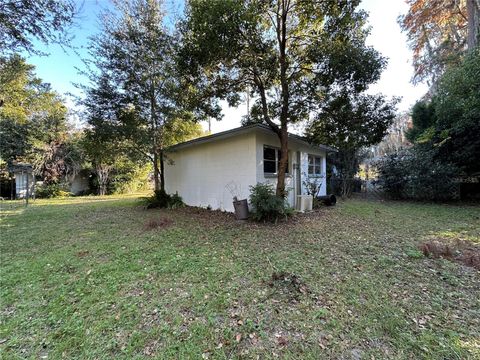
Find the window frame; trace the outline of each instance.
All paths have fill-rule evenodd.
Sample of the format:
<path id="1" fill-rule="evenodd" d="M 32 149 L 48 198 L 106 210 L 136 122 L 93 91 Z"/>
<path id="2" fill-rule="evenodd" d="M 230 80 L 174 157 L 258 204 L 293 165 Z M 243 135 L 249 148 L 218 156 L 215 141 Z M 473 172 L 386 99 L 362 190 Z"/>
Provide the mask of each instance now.
<path id="1" fill-rule="evenodd" d="M 263 171 L 264 175 L 269 176 L 276 176 L 278 175 L 278 171 L 280 158 L 280 150 L 282 150 L 278 147 L 263 144 L 263 155 L 262 153 L 263 160 Z M 269 159 L 265 159 L 265 149 L 268 149 L 266 148 L 275 150 L 275 160 Z M 272 162 L 274 162 L 275 166 L 275 172 L 266 172 L 265 169 L 265 161 Z M 287 168 L 285 173 L 287 176 L 290 172 L 289 171 L 290 160 L 288 155 L 287 164 Z"/>
<path id="2" fill-rule="evenodd" d="M 312 154 L 308 154 L 307 163 L 307 168 L 308 166 L 307 172 L 309 177 L 319 177 L 323 176 L 323 156 L 319 155 Z M 310 163 L 310 158 L 313 158 L 313 163 L 311 166 Z M 312 165 L 313 169 L 313 171 L 311 174 L 310 169 Z M 319 171 L 317 173 L 316 170 L 318 167 Z M 317 164 L 317 159 L 319 160 L 319 164 Z"/>

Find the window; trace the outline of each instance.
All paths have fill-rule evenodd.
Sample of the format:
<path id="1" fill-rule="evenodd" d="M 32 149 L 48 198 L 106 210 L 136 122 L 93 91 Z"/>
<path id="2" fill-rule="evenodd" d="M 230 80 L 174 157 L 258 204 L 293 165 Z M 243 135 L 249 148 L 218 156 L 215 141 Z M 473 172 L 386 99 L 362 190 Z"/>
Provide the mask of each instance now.
<path id="1" fill-rule="evenodd" d="M 277 174 L 278 172 L 280 157 L 280 149 L 272 147 L 264 146 L 263 154 L 264 172 L 264 173 L 271 174 Z M 288 173 L 288 171 L 289 165 L 287 161 L 287 168 L 286 173 Z"/>
<path id="2" fill-rule="evenodd" d="M 308 174 L 312 176 L 318 176 L 322 174 L 322 157 L 312 155 L 308 155 Z"/>

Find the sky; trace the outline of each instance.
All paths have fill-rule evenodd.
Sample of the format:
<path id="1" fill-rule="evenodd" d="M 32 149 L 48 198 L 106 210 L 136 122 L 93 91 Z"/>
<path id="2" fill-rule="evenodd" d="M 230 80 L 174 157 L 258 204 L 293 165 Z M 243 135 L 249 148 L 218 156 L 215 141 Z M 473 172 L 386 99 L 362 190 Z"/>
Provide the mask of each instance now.
<path id="1" fill-rule="evenodd" d="M 406 35 L 402 33 L 397 22 L 398 16 L 407 12 L 408 6 L 404 0 L 362 0 L 361 7 L 369 13 L 369 23 L 371 27 L 371 33 L 367 40 L 367 44 L 372 46 L 388 59 L 388 66 L 377 83 L 370 86 L 369 93 L 382 93 L 390 97 L 394 96 L 401 97 L 401 101 L 398 106 L 398 111 L 408 111 L 415 102 L 424 95 L 428 87 L 424 84 L 413 85 L 410 81 L 413 75 L 412 58 L 412 51 L 408 48 Z M 109 0 L 78 0 L 82 7 L 75 27 L 70 31 L 74 37 L 72 43 L 74 49 L 63 49 L 58 45 L 45 46 L 39 43 L 36 47 L 50 55 L 46 56 L 27 56 L 28 62 L 36 66 L 36 73 L 43 81 L 51 84 L 53 89 L 62 94 L 72 93 L 80 96 L 80 91 L 73 86 L 74 82 L 83 82 L 87 80 L 78 74 L 78 69 L 84 68 L 80 57 L 86 56 L 87 39 L 99 30 L 98 16 L 101 11 L 111 5 Z M 211 121 L 211 129 L 214 133 L 234 128 L 240 126 L 241 117 L 247 113 L 246 104 L 242 104 L 236 108 L 230 108 L 226 103 L 222 103 L 224 118 L 220 121 Z M 170 12 L 177 14 L 181 12 L 182 6 L 180 1 L 166 0 L 167 6 Z M 67 98 L 67 104 L 72 107 L 73 101 Z M 208 124 L 203 124 L 206 129 Z"/>

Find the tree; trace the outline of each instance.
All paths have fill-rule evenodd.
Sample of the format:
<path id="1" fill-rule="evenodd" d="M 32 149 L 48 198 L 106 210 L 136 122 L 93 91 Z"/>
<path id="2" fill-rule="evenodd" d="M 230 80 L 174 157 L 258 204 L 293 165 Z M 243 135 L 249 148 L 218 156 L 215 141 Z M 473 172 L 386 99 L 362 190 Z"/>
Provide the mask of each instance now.
<path id="1" fill-rule="evenodd" d="M 448 69 L 439 82 L 437 93 L 432 102 L 435 108 L 436 122 L 434 126 L 435 131 L 429 143 L 435 152 L 435 158 L 446 163 L 453 164 L 466 175 L 472 175 L 480 172 L 480 135 L 480 57 L 480 47 L 466 55 L 458 67 Z"/>
<path id="2" fill-rule="evenodd" d="M 183 47 L 180 55 L 183 70 L 189 74 L 192 83 L 208 83 L 208 96 L 227 100 L 231 106 L 240 102 L 240 94 L 248 89 L 250 97 L 254 100 L 250 116 L 269 125 L 279 138 L 281 148 L 276 195 L 285 196 L 285 175 L 288 159 L 288 128 L 290 124 L 306 120 L 319 109 L 329 91 L 339 86 L 351 87 L 361 90 L 379 78 L 384 61 L 375 50 L 365 45 L 366 32 L 365 28 L 366 14 L 356 9 L 360 1 L 305 1 L 283 0 L 266 1 L 254 0 L 239 1 L 227 0 L 192 0 L 187 3 L 186 20 L 180 25 L 183 36 Z"/>
<path id="3" fill-rule="evenodd" d="M 480 39 L 480 0 L 466 0 L 467 18 L 468 25 L 467 40 L 467 45 L 468 49 L 473 50 L 478 46 Z"/>
<path id="4" fill-rule="evenodd" d="M 82 143 L 82 148 L 84 149 L 87 160 L 91 161 L 92 168 L 98 183 L 98 195 L 102 196 L 107 194 L 107 188 L 110 181 L 111 175 L 120 159 L 126 157 L 124 153 L 125 148 L 121 146 L 118 140 L 113 139 L 110 133 L 107 137 L 97 128 L 91 128 L 87 130 L 86 129 Z"/>
<path id="5" fill-rule="evenodd" d="M 386 135 L 379 144 L 371 146 L 367 151 L 367 161 L 377 157 L 399 152 L 399 151 L 412 146 L 412 143 L 407 137 L 411 127 L 411 118 L 410 113 L 405 111 L 397 114 L 388 130 Z"/>
<path id="6" fill-rule="evenodd" d="M 66 145 L 67 131 L 67 109 L 59 95 L 51 90 L 50 86 L 35 76 L 34 67 L 26 63 L 24 59 L 17 55 L 13 55 L 7 58 L 0 58 L 1 79 L 0 88 L 0 98 L 4 102 L 0 109 L 0 124 L 2 141 L 0 143 L 0 156 L 9 166 L 16 161 L 27 161 L 33 163 L 35 172 L 42 176 L 43 180 L 48 183 L 56 182 L 67 174 L 75 170 L 73 160 Z"/>
<path id="7" fill-rule="evenodd" d="M 412 108 L 412 127 L 406 132 L 407 139 L 413 143 L 419 140 L 422 135 L 427 136 L 426 130 L 431 130 L 434 125 L 436 121 L 435 114 L 435 109 L 434 102 L 430 101 L 418 101 Z"/>
<path id="8" fill-rule="evenodd" d="M 44 43 L 57 43 L 65 45 L 68 41 L 68 37 L 67 32 L 73 21 L 77 11 L 74 0 L 3 0 L 0 9 L 0 54 L 19 52 L 24 50 L 30 53 L 38 53 L 34 48 L 33 39 L 37 39 Z"/>
<path id="9" fill-rule="evenodd" d="M 476 0 L 457 1 L 445 0 L 435 0 L 431 1 L 421 0 L 406 0 L 410 7 L 407 14 L 399 18 L 400 26 L 408 35 L 411 48 L 414 52 L 413 63 L 415 69 L 414 82 L 429 80 L 431 86 L 435 85 L 438 79 L 448 66 L 458 64 L 466 49 L 474 49 L 478 44 L 480 8 L 480 2 Z"/>
<path id="10" fill-rule="evenodd" d="M 163 169 L 164 153 L 166 145 L 168 124 L 176 119 L 194 119 L 190 113 L 185 112 L 180 105 L 189 89 L 182 88 L 176 74 L 175 57 L 175 38 L 164 25 L 164 12 L 160 0 L 130 0 L 125 2 L 115 0 L 116 12 L 106 12 L 102 19 L 102 32 L 91 40 L 90 53 L 92 59 L 89 63 L 93 69 L 89 75 L 93 85 L 87 92 L 87 108 L 91 113 L 90 118 L 96 121 L 106 121 L 111 123 L 109 129 L 125 139 L 133 151 L 141 154 L 153 164 L 155 191 L 164 191 L 165 182 Z"/>
<path id="11" fill-rule="evenodd" d="M 379 168 L 381 182 L 386 191 L 395 196 L 420 199 L 441 200 L 458 198 L 459 184 L 456 180 L 463 177 L 477 176 L 480 171 L 480 139 L 478 135 L 480 131 L 480 48 L 468 53 L 461 62 L 459 66 L 447 69 L 438 82 L 436 92 L 429 102 L 420 102 L 415 105 L 412 113 L 413 127 L 408 134 L 414 142 L 413 147 L 407 151 L 390 157 L 381 162 Z"/>
<path id="12" fill-rule="evenodd" d="M 477 71 L 480 67 L 480 49 L 468 53 L 457 67 L 447 69 L 445 73 L 438 81 L 437 90 L 431 100 L 418 102 L 412 109 L 412 115 L 413 127 L 408 131 L 407 136 L 416 146 L 432 152 L 435 159 L 441 162 L 454 164 L 460 170 L 467 174 L 474 174 L 480 170 L 476 160 L 480 154 L 480 142 L 477 137 L 480 130 L 480 96 L 480 75 Z"/>
<path id="13" fill-rule="evenodd" d="M 86 160 L 91 163 L 92 170 L 96 177 L 98 188 L 98 195 L 104 195 L 107 193 L 107 188 L 116 165 L 120 158 L 125 157 L 129 157 L 137 159 L 144 158 L 144 154 L 137 152 L 134 143 L 127 138 L 123 133 L 124 128 L 123 123 L 128 118 L 127 105 L 124 98 L 116 88 L 115 89 L 106 74 L 102 74 L 98 80 L 96 86 L 86 89 L 86 96 L 81 102 L 85 109 L 84 117 L 86 121 L 87 127 L 84 132 L 84 137 L 82 140 L 82 146 L 85 151 Z"/>
<path id="14" fill-rule="evenodd" d="M 14 55 L 9 57 L 0 57 L 0 134 L 2 141 L 0 141 L 0 156 L 7 164 L 11 164 L 14 160 L 23 158 L 31 149 L 31 144 L 28 140 L 29 126 L 27 122 L 30 115 L 33 110 L 31 105 L 35 103 L 37 98 L 35 95 L 41 82 L 34 75 L 34 67 L 26 63 L 25 60 L 18 55 Z"/>
<path id="15" fill-rule="evenodd" d="M 332 146 L 339 150 L 331 156 L 340 178 L 342 187 L 342 196 L 350 196 L 353 176 L 357 173 L 359 164 L 359 151 L 381 141 L 395 116 L 395 108 L 396 100 L 388 101 L 381 95 L 368 95 L 359 93 L 343 91 L 338 94 L 332 94 L 316 117 L 311 120 L 307 127 L 306 131 L 309 137 L 316 142 Z"/>

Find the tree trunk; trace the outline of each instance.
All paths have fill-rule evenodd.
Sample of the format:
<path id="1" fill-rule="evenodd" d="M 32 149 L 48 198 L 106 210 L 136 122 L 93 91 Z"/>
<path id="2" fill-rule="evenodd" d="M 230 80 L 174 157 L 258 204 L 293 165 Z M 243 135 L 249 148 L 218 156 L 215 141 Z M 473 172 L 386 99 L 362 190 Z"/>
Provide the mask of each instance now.
<path id="1" fill-rule="evenodd" d="M 154 83 L 155 82 L 151 81 L 150 86 L 150 114 L 152 137 L 153 142 L 152 146 L 153 158 L 154 182 L 154 190 L 155 192 L 163 190 L 163 180 L 161 184 L 159 178 L 160 178 L 159 161 L 161 161 L 161 150 L 159 150 L 158 132 L 159 126 L 156 111 L 155 88 Z"/>
<path id="2" fill-rule="evenodd" d="M 277 196 L 286 197 L 285 184 L 285 177 L 287 169 L 288 159 L 288 123 L 289 101 L 289 86 L 287 78 L 287 69 L 288 65 L 286 59 L 286 45 L 287 39 L 286 35 L 287 27 L 287 4 L 282 0 L 281 7 L 281 11 L 277 16 L 277 37 L 279 45 L 280 78 L 281 84 L 281 97 L 282 101 L 280 117 L 280 132 L 277 133 L 279 136 L 281 148 L 281 154 L 279 164 L 276 194 Z"/>
<path id="3" fill-rule="evenodd" d="M 351 196 L 353 188 L 353 180 L 358 168 L 357 153 L 355 150 L 350 149 L 341 151 L 341 186 L 342 184 L 341 193 L 341 198 L 347 198 Z"/>
<path id="4" fill-rule="evenodd" d="M 164 152 L 162 151 L 160 151 L 160 183 L 161 189 L 164 193 L 165 191 L 165 180 L 164 173 L 165 169 L 164 164 Z"/>
<path id="5" fill-rule="evenodd" d="M 288 159 L 288 130 L 287 126 L 281 127 L 281 131 L 278 136 L 279 136 L 281 146 L 280 151 L 280 157 L 277 178 L 276 196 L 286 197 L 285 184 L 285 177 L 287 169 Z"/>
<path id="6" fill-rule="evenodd" d="M 467 0 L 467 11 L 468 27 L 467 42 L 468 50 L 472 50 L 478 45 L 480 28 L 480 6 L 477 0 Z"/>
<path id="7" fill-rule="evenodd" d="M 159 162 L 159 157 L 158 150 L 156 149 L 154 149 L 153 154 L 153 159 L 154 179 L 154 188 L 155 192 L 161 190 L 161 187 L 159 179 L 159 173 L 160 173 L 158 164 Z"/>
<path id="8" fill-rule="evenodd" d="M 110 171 L 110 167 L 108 166 L 98 165 L 96 166 L 96 170 L 99 186 L 99 195 L 102 196 L 106 194 Z"/>

